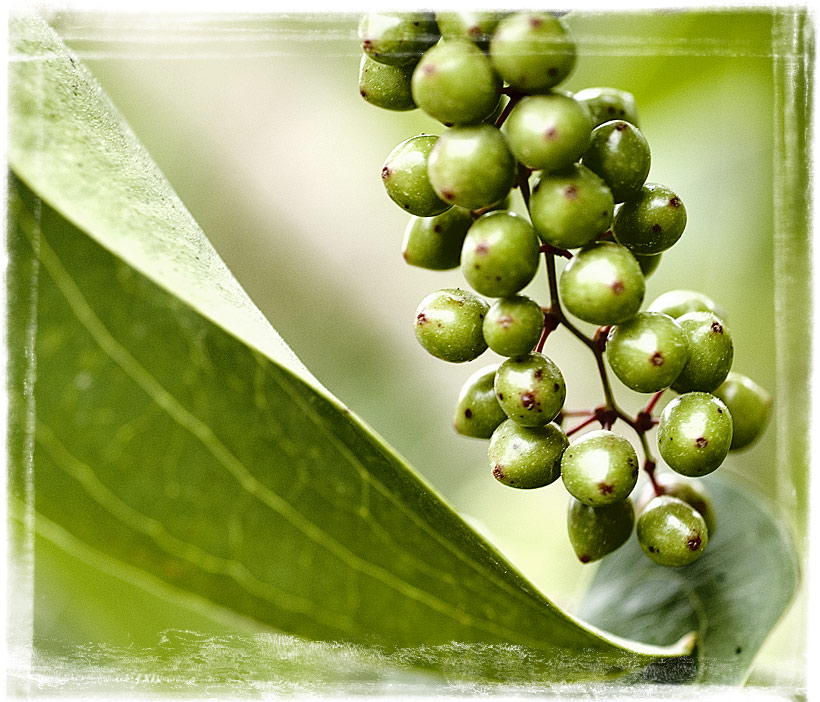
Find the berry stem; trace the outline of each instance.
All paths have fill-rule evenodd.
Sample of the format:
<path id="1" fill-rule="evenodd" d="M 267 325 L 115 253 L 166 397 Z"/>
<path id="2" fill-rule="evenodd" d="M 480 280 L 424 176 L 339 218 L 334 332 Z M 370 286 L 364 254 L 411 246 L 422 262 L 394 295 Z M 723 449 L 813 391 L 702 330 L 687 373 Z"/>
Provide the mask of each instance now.
<path id="1" fill-rule="evenodd" d="M 506 120 L 512 110 L 521 99 L 524 94 L 517 92 L 504 93 L 509 95 L 509 100 L 495 123 L 495 128 L 500 128 Z"/>
<path id="2" fill-rule="evenodd" d="M 598 416 L 594 413 L 585 420 L 566 432 L 566 436 L 569 437 L 570 436 L 594 422 L 598 420 Z"/>

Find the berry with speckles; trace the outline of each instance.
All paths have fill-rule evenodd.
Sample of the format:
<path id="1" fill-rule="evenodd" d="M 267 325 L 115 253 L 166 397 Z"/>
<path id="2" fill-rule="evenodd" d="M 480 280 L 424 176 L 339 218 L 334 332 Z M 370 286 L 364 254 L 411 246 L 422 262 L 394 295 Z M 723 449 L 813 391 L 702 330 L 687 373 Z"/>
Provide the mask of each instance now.
<path id="1" fill-rule="evenodd" d="M 733 418 L 733 432 L 730 450 L 739 450 L 752 444 L 760 435 L 767 425 L 771 412 L 773 400 L 770 394 L 763 388 L 749 377 L 742 374 L 730 372 L 724 382 L 714 391 L 714 395 L 723 401 Z"/>
<path id="2" fill-rule="evenodd" d="M 709 537 L 705 521 L 699 512 L 689 504 L 675 497 L 665 495 L 654 498 L 638 516 L 636 528 L 638 541 L 643 551 L 651 560 L 660 565 L 674 567 L 685 566 L 700 558 L 706 548 Z"/>
<path id="3" fill-rule="evenodd" d="M 493 211 L 480 216 L 468 230 L 462 249 L 461 260 L 461 270 L 467 282 L 477 293 L 491 297 L 505 297 L 513 295 L 529 283 L 537 271 L 539 260 L 539 241 L 530 223 L 522 216 L 510 211 Z"/>
<path id="4" fill-rule="evenodd" d="M 583 563 L 593 562 L 614 551 L 626 542 L 632 531 L 635 519 L 635 511 L 630 500 L 626 499 L 612 504 L 592 507 L 570 497 L 567 515 L 567 529 L 570 542 L 579 560 Z"/>
<path id="5" fill-rule="evenodd" d="M 563 406 L 566 395 L 566 385 L 561 371 L 551 359 L 540 353 L 532 352 L 526 355 L 508 358 L 500 365 L 495 378 L 495 392 L 501 407 L 509 418 L 524 426 L 540 426 L 551 422 L 558 414 Z"/>
<path id="6" fill-rule="evenodd" d="M 474 438 L 489 439 L 499 424 L 508 418 L 499 404 L 495 395 L 494 386 L 495 374 L 499 364 L 496 363 L 479 369 L 472 374 L 465 382 L 460 391 L 453 419 L 453 427 L 461 435 Z"/>
<path id="7" fill-rule="evenodd" d="M 666 472 L 655 474 L 655 482 L 659 489 L 659 494 L 672 496 L 682 500 L 696 509 L 704 519 L 710 536 L 714 536 L 716 525 L 716 519 L 714 507 L 709 496 L 697 480 L 690 480 L 674 473 Z M 635 507 L 636 512 L 641 513 L 651 500 L 658 496 L 652 483 L 647 483 L 636 502 Z"/>
<path id="8" fill-rule="evenodd" d="M 482 331 L 484 318 L 489 307 L 486 301 L 469 291 L 448 288 L 433 292 L 424 298 L 417 309 L 414 321 L 414 327 L 417 340 L 431 355 L 446 361 L 458 363 L 473 360 L 483 353 L 487 347 Z"/>
<path id="9" fill-rule="evenodd" d="M 593 130 L 589 146 L 583 156 L 583 164 L 601 178 L 611 190 L 615 202 L 620 203 L 637 195 L 644 184 L 650 170 L 651 158 L 649 146 L 645 136 L 633 125 L 621 119 L 602 124 Z"/>
<path id="10" fill-rule="evenodd" d="M 395 147 L 388 156 L 382 168 L 381 175 L 382 181 L 388 195 L 397 205 L 411 214 L 422 217 L 431 217 L 447 210 L 453 205 L 439 198 L 431 185 L 428 175 L 428 163 L 429 157 L 439 137 L 423 134 L 406 140 Z"/>
<path id="11" fill-rule="evenodd" d="M 443 38 L 448 39 L 467 39 L 475 43 L 483 49 L 487 49 L 492 35 L 502 17 L 502 13 L 491 11 L 444 11 L 435 13 L 436 21 Z"/>
<path id="12" fill-rule="evenodd" d="M 670 402 L 664 409 L 659 419 L 657 439 L 659 452 L 669 467 L 676 472 L 687 477 L 699 477 L 709 474 L 718 468 L 727 456 L 732 442 L 733 426 L 732 416 L 725 404 L 713 395 L 703 392 L 692 392 L 681 395 Z"/>
<path id="13" fill-rule="evenodd" d="M 539 340 L 544 327 L 544 313 L 540 305 L 531 298 L 519 295 L 497 299 L 491 306 L 484 320 L 483 333 L 490 349 L 503 356 L 516 356 L 523 355 L 531 351 Z"/>
<path id="14" fill-rule="evenodd" d="M 469 211 L 458 207 L 453 207 L 443 213 L 432 217 L 412 217 L 405 230 L 402 248 L 403 259 L 410 265 L 431 270 L 447 270 L 459 267 L 462 247 L 467 232 L 474 220 Z"/>
<path id="15" fill-rule="evenodd" d="M 425 51 L 439 40 L 440 36 L 433 14 L 428 12 L 412 13 L 390 12 L 372 12 L 363 16 L 358 27 L 359 37 L 363 52 L 376 62 L 399 66 L 415 65 Z"/>
<path id="16" fill-rule="evenodd" d="M 583 504 L 594 507 L 618 502 L 626 499 L 631 493 L 637 482 L 639 471 L 638 459 L 632 444 L 625 438 L 611 431 L 602 429 L 589 432 L 572 442 L 562 458 L 561 470 L 563 483 L 568 492 Z"/>
<path id="17" fill-rule="evenodd" d="M 359 77 L 359 91 L 362 98 L 369 103 L 381 108 L 396 111 L 414 110 L 417 106 L 413 99 L 411 91 L 411 70 L 406 67 L 394 66 L 376 62 L 363 53 L 360 64 Z"/>
<path id="18" fill-rule="evenodd" d="M 629 92 L 610 87 L 590 87 L 582 90 L 574 94 L 574 98 L 587 106 L 593 117 L 596 126 L 612 120 L 624 120 L 638 127 L 638 115 L 634 96 Z"/>
<path id="19" fill-rule="evenodd" d="M 606 358 L 614 373 L 625 386 L 637 392 L 652 393 L 670 387 L 682 371 L 689 357 L 688 338 L 682 328 L 670 316 L 654 312 L 642 312 L 630 320 L 612 327 L 606 345 Z"/>
<path id="20" fill-rule="evenodd" d="M 559 292 L 567 310 L 580 319 L 598 325 L 620 324 L 636 315 L 645 295 L 645 281 L 638 262 L 626 248 L 612 242 L 601 242 L 580 250 L 565 267 L 559 280 Z"/>
<path id="21" fill-rule="evenodd" d="M 561 457 L 568 444 L 567 436 L 555 423 L 549 423 L 543 426 L 525 427 L 508 418 L 496 428 L 490 440 L 488 455 L 492 475 L 500 482 L 510 487 L 529 489 L 543 487 L 556 481 L 560 475 Z"/>
<path id="22" fill-rule="evenodd" d="M 537 233 L 545 243 L 564 249 L 577 248 L 589 244 L 606 232 L 612 221 L 614 204 L 611 192 L 603 181 L 594 173 L 582 165 L 576 164 L 563 171 L 551 174 L 542 174 L 534 184 L 530 204 L 530 214 Z"/>
<path id="23" fill-rule="evenodd" d="M 687 219 L 686 210 L 681 199 L 670 189 L 662 185 L 648 183 L 643 186 L 636 195 L 625 201 L 616 214 L 613 223 L 613 234 L 616 240 L 636 254 L 655 254 L 663 252 L 675 244 L 683 233 Z"/>
<path id="24" fill-rule="evenodd" d="M 687 336 L 690 353 L 688 362 L 672 386 L 673 390 L 680 393 L 696 391 L 711 392 L 721 385 L 731 369 L 733 358 L 733 342 L 728 329 L 722 319 L 711 313 L 705 312 L 691 312 L 676 318 L 677 322 L 683 329 Z"/>

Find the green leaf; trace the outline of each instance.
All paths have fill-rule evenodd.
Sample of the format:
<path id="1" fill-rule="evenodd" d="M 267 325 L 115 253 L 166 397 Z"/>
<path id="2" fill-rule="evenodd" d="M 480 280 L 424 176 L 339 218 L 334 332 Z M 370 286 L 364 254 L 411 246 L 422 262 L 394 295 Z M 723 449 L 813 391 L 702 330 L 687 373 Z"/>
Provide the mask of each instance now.
<path id="1" fill-rule="evenodd" d="M 95 81 L 44 23 L 30 16 L 14 16 L 10 24 L 10 162 L 14 172 L 9 195 L 9 299 L 15 322 L 10 328 L 11 423 L 20 431 L 10 459 L 20 479 L 10 507 L 24 526 L 33 520 L 37 534 L 89 565 L 241 630 L 273 629 L 311 639 L 341 641 L 394 651 L 417 646 L 444 646 L 454 642 L 524 646 L 537 653 L 540 671 L 555 680 L 606 679 L 643 668 L 661 656 L 680 656 L 688 650 L 686 643 L 664 649 L 621 641 L 588 628 L 553 605 L 468 526 L 368 428 L 317 383 L 253 306 Z M 33 512 L 26 480 L 30 434 L 33 430 Z M 443 668 L 435 655 L 425 666 Z"/>
<path id="2" fill-rule="evenodd" d="M 696 681 L 710 684 L 736 684 L 745 681 L 754 658 L 768 634 L 781 617 L 793 596 L 798 583 L 798 566 L 790 537 L 783 525 L 785 520 L 775 518 L 755 495 L 724 478 L 712 476 L 703 479 L 714 504 L 717 526 L 704 555 L 692 565 L 675 569 L 656 565 L 644 555 L 635 539 L 604 559 L 578 612 L 582 617 L 620 635 L 658 644 L 674 641 L 684 632 L 698 632 Z"/>

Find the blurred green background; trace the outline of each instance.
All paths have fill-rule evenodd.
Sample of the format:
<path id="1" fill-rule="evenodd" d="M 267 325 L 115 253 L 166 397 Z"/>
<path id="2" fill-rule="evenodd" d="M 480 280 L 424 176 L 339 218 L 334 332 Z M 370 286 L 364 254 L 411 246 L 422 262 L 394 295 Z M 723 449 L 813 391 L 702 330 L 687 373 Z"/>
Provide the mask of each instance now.
<path id="1" fill-rule="evenodd" d="M 355 16 L 71 14 L 52 16 L 52 24 L 94 72 L 248 293 L 313 373 L 377 431 L 555 602 L 572 609 L 593 571 L 575 560 L 565 530 L 566 493 L 558 486 L 530 492 L 510 490 L 489 478 L 485 442 L 458 437 L 449 424 L 460 385 L 474 369 L 494 360 L 489 352 L 471 364 L 450 365 L 428 356 L 414 341 L 411 321 L 418 301 L 433 289 L 464 284 L 459 272 L 431 272 L 405 266 L 399 251 L 407 216 L 386 197 L 379 176 L 383 159 L 397 143 L 420 132 L 442 133 L 442 126 L 419 112 L 389 113 L 363 102 L 357 91 L 359 54 Z M 688 229 L 648 283 L 647 302 L 669 288 L 693 288 L 704 292 L 725 307 L 736 350 L 734 367 L 776 393 L 774 215 L 777 84 L 772 41 L 779 31 L 775 10 L 572 14 L 565 17 L 580 47 L 577 69 L 563 87 L 572 90 L 607 84 L 633 92 L 654 158 L 649 180 L 669 185 L 682 197 L 688 212 Z M 101 574 L 39 539 L 36 545 L 36 636 L 41 640 L 150 644 L 158 631 L 172 627 L 220 631 L 220 627 Z M 780 433 L 773 423 L 756 447 L 728 459 L 723 469 L 742 475 L 801 531 L 804 484 L 795 479 L 806 467 L 778 465 Z M 788 683 L 801 679 L 804 603 L 791 611 L 760 657 L 759 679 Z M 592 356 L 567 335 L 557 333 L 546 348 L 567 377 L 569 408 L 591 407 L 602 401 Z M 543 271 L 527 291 L 544 303 L 548 302 Z M 618 396 L 626 408 L 636 409 L 646 400 L 626 391 Z M 806 355 L 806 348 L 786 348 L 781 338 L 778 353 Z"/>

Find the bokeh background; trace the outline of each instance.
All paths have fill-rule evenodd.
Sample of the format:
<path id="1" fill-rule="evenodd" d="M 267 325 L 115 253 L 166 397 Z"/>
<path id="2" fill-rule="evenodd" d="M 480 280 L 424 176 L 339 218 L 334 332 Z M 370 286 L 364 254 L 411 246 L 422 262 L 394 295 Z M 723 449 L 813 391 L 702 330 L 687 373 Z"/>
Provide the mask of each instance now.
<path id="1" fill-rule="evenodd" d="M 413 339 L 412 320 L 417 303 L 434 288 L 464 285 L 459 271 L 433 272 L 408 267 L 401 258 L 401 241 L 408 216 L 388 199 L 379 180 L 382 161 L 397 143 L 420 132 L 440 134 L 444 127 L 420 112 L 390 113 L 367 104 L 358 95 L 357 17 L 326 15 L 145 15 L 121 12 L 112 14 L 62 13 L 50 17 L 54 27 L 94 72 L 250 296 L 314 374 L 413 464 L 415 468 L 553 600 L 572 610 L 595 568 L 576 561 L 565 530 L 566 493 L 559 484 L 537 491 L 512 491 L 490 478 L 484 442 L 457 436 L 450 425 L 458 389 L 474 369 L 496 360 L 489 352 L 471 364 L 449 365 L 426 354 Z M 685 234 L 648 281 L 647 302 L 666 290 L 685 287 L 702 291 L 724 306 L 735 344 L 734 370 L 750 375 L 785 403 L 806 401 L 777 387 L 798 372 L 809 350 L 777 339 L 776 310 L 801 300 L 783 300 L 775 276 L 778 104 L 782 94 L 774 42 L 784 29 L 776 11 L 660 11 L 641 13 L 571 13 L 565 18 L 579 45 L 579 61 L 566 90 L 609 84 L 634 93 L 653 158 L 649 180 L 671 186 L 685 202 L 689 222 Z M 159 631 L 173 627 L 213 630 L 213 625 L 99 573 L 40 540 L 36 541 L 35 632 L 40 641 L 150 645 Z M 754 448 L 730 457 L 721 469 L 738 474 L 791 524 L 802 549 L 805 508 L 804 465 L 783 465 L 784 443 L 805 440 L 774 421 Z M 771 638 L 760 658 L 754 680 L 801 684 L 805 596 Z M 576 341 L 559 331 L 546 346 L 568 380 L 568 408 L 593 407 L 602 400 L 593 359 Z M 542 270 L 526 292 L 546 304 L 546 280 Z M 625 408 L 636 409 L 647 399 L 625 391 L 617 395 Z"/>

